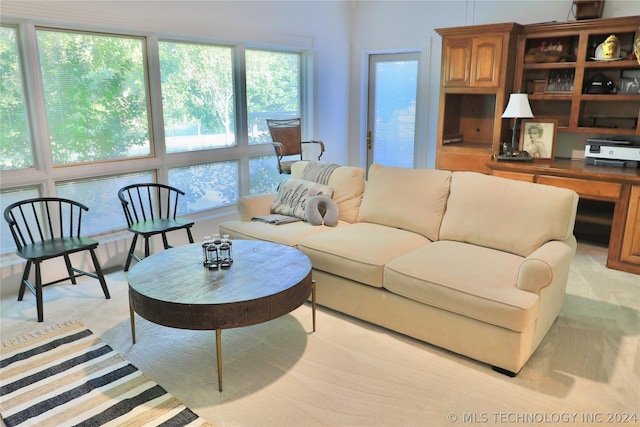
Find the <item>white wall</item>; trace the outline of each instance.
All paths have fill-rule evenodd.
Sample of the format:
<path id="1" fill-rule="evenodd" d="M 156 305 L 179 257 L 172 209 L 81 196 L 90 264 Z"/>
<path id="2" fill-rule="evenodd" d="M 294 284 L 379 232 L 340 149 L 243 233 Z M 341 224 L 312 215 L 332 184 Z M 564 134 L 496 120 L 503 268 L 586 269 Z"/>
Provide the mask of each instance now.
<path id="1" fill-rule="evenodd" d="M 427 0 L 423 1 L 362 1 L 353 3 L 353 18 L 351 42 L 350 98 L 351 102 L 349 135 L 352 144 L 349 148 L 351 163 L 364 165 L 366 160 L 365 145 L 366 123 L 363 119 L 366 95 L 366 73 L 362 72 L 366 65 L 366 53 L 385 52 L 410 48 L 422 49 L 422 60 L 419 80 L 416 135 L 419 154 L 425 153 L 423 157 L 417 156 L 417 167 L 435 167 L 435 142 L 437 130 L 438 101 L 441 58 L 441 37 L 433 30 L 437 28 L 507 22 L 527 24 L 551 21 L 566 21 L 575 19 L 572 13 L 572 0 L 514 0 L 504 1 L 482 0 Z M 640 14 L 640 0 L 606 0 L 603 14 L 605 18 Z M 563 136 L 559 135 L 560 146 Z M 577 143 L 585 140 L 581 137 Z"/>

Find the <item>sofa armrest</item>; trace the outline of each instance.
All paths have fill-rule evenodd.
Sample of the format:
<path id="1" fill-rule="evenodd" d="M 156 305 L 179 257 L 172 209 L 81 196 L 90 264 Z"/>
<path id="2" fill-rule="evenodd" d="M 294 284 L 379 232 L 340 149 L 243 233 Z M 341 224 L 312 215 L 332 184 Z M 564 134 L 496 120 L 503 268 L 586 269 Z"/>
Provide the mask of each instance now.
<path id="1" fill-rule="evenodd" d="M 576 250 L 576 240 L 572 235 L 570 238 L 562 241 L 557 240 L 548 242 L 540 247 L 523 260 L 518 272 L 517 283 L 518 288 L 533 293 L 539 294 L 542 289 L 557 281 L 566 285 L 566 277 L 571 263 Z"/>
<path id="2" fill-rule="evenodd" d="M 269 215 L 271 212 L 271 205 L 276 196 L 276 193 L 269 193 L 267 194 L 262 194 L 242 197 L 238 200 L 237 207 L 241 221 L 247 222 L 252 220 L 250 218 L 261 215 Z"/>

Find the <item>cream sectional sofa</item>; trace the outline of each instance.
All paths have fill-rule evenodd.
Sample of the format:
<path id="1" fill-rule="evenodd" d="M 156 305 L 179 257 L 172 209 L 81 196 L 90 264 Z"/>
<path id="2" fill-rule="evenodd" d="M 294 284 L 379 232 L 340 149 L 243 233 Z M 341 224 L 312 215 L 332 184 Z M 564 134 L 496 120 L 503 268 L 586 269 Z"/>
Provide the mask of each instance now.
<path id="1" fill-rule="evenodd" d="M 472 172 L 454 172 L 425 169 L 406 169 L 372 165 L 365 184 L 363 168 L 340 167 L 328 178 L 341 214 L 337 227 L 313 226 L 303 221 L 281 225 L 274 225 L 250 221 L 253 216 L 269 214 L 274 194 L 243 198 L 238 204 L 241 219 L 220 224 L 220 232 L 236 239 L 261 239 L 295 246 L 310 257 L 317 288 L 317 302 L 327 307 L 489 364 L 498 371 L 511 375 L 517 374 L 538 346 L 561 310 L 570 266 L 577 245 L 573 233 L 578 197 L 572 190 L 505 179 Z M 292 177 L 300 177 L 307 162 L 299 162 L 293 166 Z"/>

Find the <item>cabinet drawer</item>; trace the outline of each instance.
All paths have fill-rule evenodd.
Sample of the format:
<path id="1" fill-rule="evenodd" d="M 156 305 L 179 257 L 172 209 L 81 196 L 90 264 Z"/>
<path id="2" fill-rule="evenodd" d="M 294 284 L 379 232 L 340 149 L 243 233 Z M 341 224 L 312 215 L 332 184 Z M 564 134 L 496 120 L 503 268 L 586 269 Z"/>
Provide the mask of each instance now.
<path id="1" fill-rule="evenodd" d="M 531 182 L 535 182 L 535 175 L 533 174 L 516 172 L 493 170 L 492 175 L 500 177 L 505 178 L 522 181 Z"/>
<path id="2" fill-rule="evenodd" d="M 558 187 L 566 188 L 574 190 L 582 197 L 616 201 L 620 198 L 622 184 L 616 183 L 594 181 L 571 178 L 540 175 L 537 182 L 541 184 L 552 185 Z"/>
<path id="3" fill-rule="evenodd" d="M 457 153 L 448 153 L 440 152 L 437 157 L 436 167 L 439 169 L 454 171 L 471 171 L 489 174 L 490 171 L 486 164 L 491 158 L 490 154 L 484 155 L 463 154 Z"/>

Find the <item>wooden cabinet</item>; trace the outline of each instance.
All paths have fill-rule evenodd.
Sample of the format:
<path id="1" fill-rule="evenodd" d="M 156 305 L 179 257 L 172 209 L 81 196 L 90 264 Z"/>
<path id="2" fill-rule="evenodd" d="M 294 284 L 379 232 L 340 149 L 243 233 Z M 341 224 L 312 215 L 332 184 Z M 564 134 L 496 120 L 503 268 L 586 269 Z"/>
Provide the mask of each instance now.
<path id="1" fill-rule="evenodd" d="M 640 15 L 618 18 L 598 19 L 525 25 L 511 23 L 435 29 L 442 37 L 442 61 L 438 127 L 436 146 L 436 167 L 440 169 L 467 170 L 489 173 L 485 165 L 493 156 L 499 154 L 501 141 L 511 141 L 512 121 L 501 118 L 510 93 L 527 92 L 535 118 L 557 120 L 559 136 L 563 133 L 576 133 L 591 136 L 632 138 L 639 139 L 640 93 L 633 85 L 640 72 L 640 67 L 632 52 L 633 41 L 640 28 Z M 618 38 L 621 57 L 600 61 L 595 50 L 612 34 Z M 599 74 L 614 85 L 613 93 L 589 93 L 588 83 Z"/>
<path id="2" fill-rule="evenodd" d="M 440 169 L 457 170 L 472 170 L 485 173 L 489 172 L 485 164 L 495 154 L 499 153 L 500 141 L 510 139 L 508 121 L 495 120 L 503 113 L 512 86 L 515 67 L 515 53 L 520 25 L 512 23 L 436 29 L 442 37 L 442 55 L 441 82 L 436 160 L 436 167 Z"/>
<path id="3" fill-rule="evenodd" d="M 443 43 L 444 51 L 443 86 L 448 88 L 457 87 L 498 87 L 502 53 L 503 35 L 487 37 L 456 37 L 446 38 Z"/>
<path id="4" fill-rule="evenodd" d="M 574 161 L 563 159 L 557 159 L 550 163 L 533 163 L 523 164 L 512 162 L 500 162 L 492 161 L 487 164 L 493 175 L 571 189 L 579 194 L 581 202 L 588 201 L 614 207 L 603 215 L 597 212 L 581 212 L 579 204 L 576 226 L 581 222 L 586 222 L 587 228 L 596 229 L 604 224 L 608 229 L 608 246 L 607 267 L 640 275 L 640 169 L 585 165 L 583 161 Z"/>
<path id="5" fill-rule="evenodd" d="M 586 133 L 625 137 L 640 135 L 638 124 L 640 117 L 640 89 L 631 89 L 630 82 L 640 71 L 638 63 L 632 53 L 633 40 L 640 27 L 640 16 L 528 25 L 524 27 L 519 38 L 514 91 L 528 92 L 532 110 L 536 118 L 552 118 L 558 120 L 558 132 Z M 619 42 L 620 56 L 605 60 L 596 55 L 597 47 L 611 35 L 615 35 Z M 605 90 L 601 92 L 588 84 L 592 79 L 596 79 L 599 74 L 610 83 L 611 90 Z"/>
<path id="6" fill-rule="evenodd" d="M 634 264 L 640 266 L 640 185 L 635 185 L 631 187 L 625 227 L 625 231 L 622 243 L 620 258 L 623 262 Z"/>

